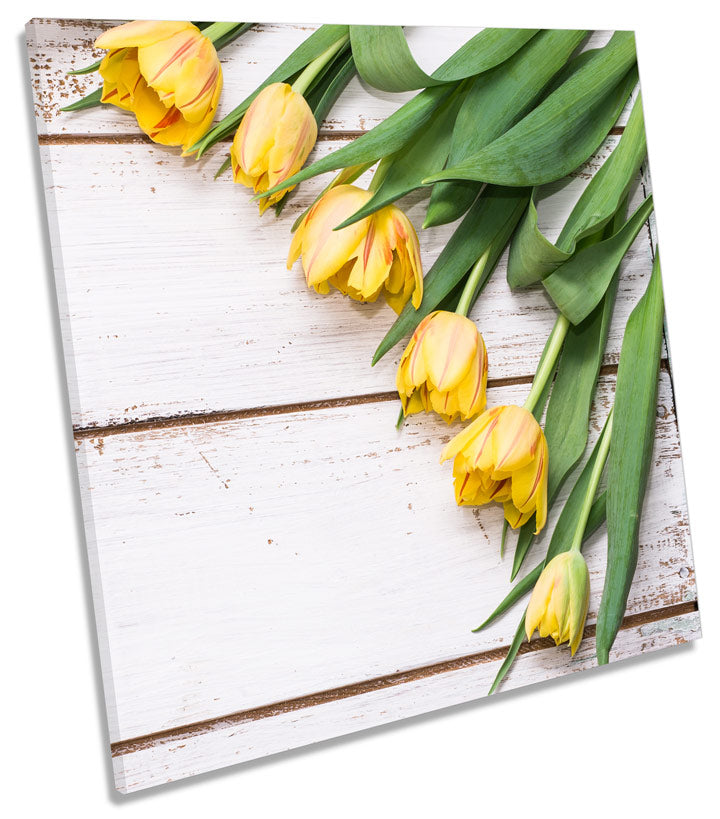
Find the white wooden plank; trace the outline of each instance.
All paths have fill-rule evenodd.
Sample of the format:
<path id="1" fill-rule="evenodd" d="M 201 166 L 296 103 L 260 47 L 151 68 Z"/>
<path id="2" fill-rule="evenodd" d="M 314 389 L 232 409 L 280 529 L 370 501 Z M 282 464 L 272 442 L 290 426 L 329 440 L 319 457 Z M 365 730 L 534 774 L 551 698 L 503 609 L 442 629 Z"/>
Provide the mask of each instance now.
<path id="1" fill-rule="evenodd" d="M 31 72 L 38 128 L 43 134 L 124 134 L 138 132 L 132 116 L 109 106 L 69 114 L 60 112 L 60 108 L 94 90 L 99 84 L 97 74 L 68 77 L 66 71 L 83 67 L 93 62 L 105 52 L 91 48 L 98 35 L 112 24 L 108 21 L 36 20 L 28 24 L 28 40 Z M 252 29 L 220 53 L 223 65 L 224 83 L 218 118 L 229 112 L 272 72 L 317 26 L 303 25 L 263 24 Z M 325 131 L 363 131 L 373 127 L 415 94 L 389 94 L 369 88 L 355 76 L 337 103 L 323 126 Z M 407 27 L 407 35 L 417 61 L 428 71 L 433 70 L 480 29 L 468 27 Z M 584 48 L 598 47 L 607 43 L 611 32 L 594 31 Z M 627 118 L 626 111 L 617 124 L 623 124 Z"/>
<path id="2" fill-rule="evenodd" d="M 373 369 L 368 365 L 375 349 L 396 316 L 385 304 L 359 305 L 337 294 L 322 298 L 306 288 L 299 264 L 291 271 L 284 269 L 291 224 L 326 182 L 326 176 L 301 185 L 278 220 L 271 211 L 260 221 L 246 190 L 225 179 L 213 181 L 218 159 L 182 160 L 158 145 L 44 145 L 47 197 L 63 326 L 74 353 L 68 362 L 73 423 L 81 428 L 165 416 L 277 405 L 393 390 L 401 344 Z M 504 257 L 473 312 L 489 347 L 491 379 L 532 375 L 555 317 L 554 308 L 540 286 L 511 294 L 505 280 L 506 261 Z M 648 236 L 643 230 L 625 259 L 606 362 L 617 362 L 625 320 L 645 287 L 652 265 Z M 584 168 L 540 205 L 541 226 L 554 239 L 580 192 L 619 138 L 612 136 Z M 419 232 L 424 264 L 428 270 L 453 231 L 453 225 Z M 419 191 L 401 202 L 415 225 L 421 225 L 428 193 Z M 344 143 L 319 143 L 317 156 Z M 632 207 L 643 197 L 638 185 Z"/>
<path id="3" fill-rule="evenodd" d="M 343 735 L 470 701 L 485 695 L 502 661 L 496 660 L 344 699 L 254 720 L 215 725 L 209 730 L 183 734 L 162 741 L 148 742 L 146 746 L 113 758 L 116 788 L 127 793 Z M 612 662 L 686 643 L 701 636 L 698 613 L 690 613 L 675 617 L 626 629 L 620 632 L 612 653 Z M 518 658 L 503 688 L 509 690 L 595 667 L 594 640 L 588 639 L 583 642 L 571 661 L 566 650 L 551 648 L 523 655 Z"/>
<path id="4" fill-rule="evenodd" d="M 511 612 L 482 634 L 470 632 L 507 592 L 512 548 L 504 561 L 499 556 L 501 508 L 455 508 L 449 465 L 438 466 L 439 452 L 453 430 L 434 418 L 414 418 L 401 433 L 395 431 L 395 401 L 116 435 L 79 441 L 80 475 L 98 617 L 108 640 L 102 647 L 113 742 L 506 645 L 514 634 L 518 613 Z M 631 614 L 696 599 L 680 456 L 669 378 L 662 375 L 655 454 L 640 536 L 642 548 L 628 609 Z M 589 622 L 594 620 L 604 575 L 605 534 L 600 529 L 585 547 L 593 583 Z M 591 434 L 596 437 L 608 410 L 613 378 L 602 380 Z M 523 401 L 526 386 L 493 389 L 491 404 Z M 541 543 L 528 560 L 528 570 L 541 558 Z"/>

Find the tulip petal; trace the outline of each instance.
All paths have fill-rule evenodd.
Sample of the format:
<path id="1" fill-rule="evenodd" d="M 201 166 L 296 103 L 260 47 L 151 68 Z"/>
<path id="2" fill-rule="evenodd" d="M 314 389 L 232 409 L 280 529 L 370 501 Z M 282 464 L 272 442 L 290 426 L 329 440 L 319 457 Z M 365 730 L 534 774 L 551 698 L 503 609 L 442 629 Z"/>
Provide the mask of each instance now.
<path id="1" fill-rule="evenodd" d="M 493 436 L 492 468 L 497 477 L 509 477 L 512 473 L 528 464 L 533 459 L 541 432 L 540 427 L 532 414 L 526 409 L 512 405 L 506 407 L 500 418 L 499 425 Z"/>
<path id="2" fill-rule="evenodd" d="M 302 261 L 308 283 L 312 285 L 328 279 L 339 271 L 349 260 L 354 259 L 367 227 L 367 219 L 337 231 L 333 230 L 366 202 L 373 194 L 350 185 L 341 185 L 332 189 L 313 205 L 305 219 L 302 246 Z"/>
<path id="3" fill-rule="evenodd" d="M 314 116 L 305 99 L 302 95 L 291 90 L 286 95 L 282 118 L 275 130 L 274 140 L 268 156 L 268 168 L 269 186 L 273 187 L 300 170 L 315 144 L 317 137 L 317 125 Z"/>
<path id="4" fill-rule="evenodd" d="M 192 23 L 185 21 L 149 21 L 137 20 L 120 25 L 108 30 L 98 37 L 95 42 L 95 47 L 106 49 L 137 46 L 146 46 L 184 31 L 200 32 Z"/>
<path id="5" fill-rule="evenodd" d="M 358 250 L 357 260 L 349 279 L 349 286 L 366 299 L 370 298 L 382 289 L 393 263 L 394 235 L 392 228 L 392 220 L 387 217 L 386 208 L 373 214 L 369 217 L 366 231 L 361 245 Z"/>
<path id="6" fill-rule="evenodd" d="M 502 407 L 499 407 L 485 412 L 476 419 L 468 426 L 454 437 L 446 446 L 443 450 L 440 461 L 441 463 L 451 458 L 455 457 L 462 451 L 476 446 L 476 442 L 481 439 L 486 433 L 487 428 L 492 424 Z"/>
<path id="7" fill-rule="evenodd" d="M 207 115 L 208 109 L 213 108 L 213 97 L 218 93 L 217 86 L 222 87 L 222 73 L 219 60 L 204 55 L 207 49 L 203 48 L 198 55 L 185 61 L 181 70 L 175 94 L 175 105 L 182 113 L 184 119 L 192 124 L 202 121 Z M 208 41 L 207 45 L 212 46 Z"/>
<path id="8" fill-rule="evenodd" d="M 478 334 L 478 343 L 474 358 L 469 371 L 458 386 L 457 395 L 460 412 L 464 420 L 470 419 L 483 410 L 486 404 L 487 366 L 488 368 L 487 352 L 482 336 Z"/>
<path id="9" fill-rule="evenodd" d="M 455 388 L 468 373 L 473 362 L 478 345 L 478 334 L 475 323 L 463 316 L 445 311 L 437 311 L 423 342 L 423 355 L 429 379 L 438 390 L 447 391 Z"/>

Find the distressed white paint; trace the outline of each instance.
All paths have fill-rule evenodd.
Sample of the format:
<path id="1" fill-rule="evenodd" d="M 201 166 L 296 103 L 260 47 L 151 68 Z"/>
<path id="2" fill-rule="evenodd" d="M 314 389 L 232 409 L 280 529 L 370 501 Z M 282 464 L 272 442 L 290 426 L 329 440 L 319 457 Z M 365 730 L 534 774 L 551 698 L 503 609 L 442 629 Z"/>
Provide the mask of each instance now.
<path id="1" fill-rule="evenodd" d="M 64 328 L 72 343 L 71 392 L 74 425 L 84 427 L 157 417 L 295 403 L 393 390 L 402 343 L 372 369 L 369 360 L 396 316 L 385 304 L 360 305 L 338 294 L 322 297 L 307 288 L 299 263 L 289 272 L 285 262 L 292 224 L 326 182 L 326 176 L 301 185 L 278 220 L 271 211 L 261 219 L 245 188 L 231 183 L 229 177 L 213 181 L 218 159 L 182 160 L 161 146 L 82 144 L 43 146 L 58 287 Z M 507 286 L 505 255 L 473 311 L 489 349 L 491 379 L 533 375 L 556 311 L 541 286 L 512 293 Z M 647 233 L 643 230 L 625 259 L 606 361 L 617 362 L 626 318 L 644 290 L 652 265 Z M 619 138 L 613 136 L 574 178 L 540 203 L 541 227 L 554 239 L 582 190 Z M 423 261 L 427 271 L 452 233 L 453 225 L 420 232 Z M 400 202 L 418 229 L 425 213 L 427 193 L 418 191 Z M 320 142 L 318 156 L 343 143 Z M 642 192 L 637 185 L 632 205 L 641 202 Z"/>
<path id="2" fill-rule="evenodd" d="M 395 430 L 396 402 L 377 403 L 114 435 L 80 441 L 82 498 L 94 521 L 89 537 L 96 586 L 101 589 L 108 639 L 107 668 L 112 668 L 115 704 L 110 737 L 116 741 L 509 644 L 518 621 L 516 611 L 482 634 L 470 633 L 507 592 L 513 547 L 503 561 L 499 554 L 501 508 L 457 509 L 453 496 L 450 465 L 439 466 L 440 450 L 454 430 L 435 417 L 414 417 L 400 433 Z M 649 611 L 695 598 L 681 465 L 668 377 L 663 374 L 655 456 L 641 532 L 642 554 L 629 602 L 629 612 Z M 594 618 L 604 575 L 605 535 L 601 529 L 586 548 L 594 588 L 589 617 Z M 613 381 L 604 379 L 600 389 L 591 434 L 596 437 L 610 406 Z M 527 386 L 492 389 L 489 404 L 522 403 Z M 540 543 L 527 560 L 528 570 L 543 556 Z"/>
<path id="3" fill-rule="evenodd" d="M 127 793 L 210 771 L 259 757 L 314 743 L 474 700 L 486 693 L 502 662 L 498 660 L 479 664 L 349 698 L 288 713 L 281 713 L 261 720 L 217 725 L 210 730 L 153 743 L 140 750 L 114 757 L 113 764 L 118 790 Z M 519 656 L 502 690 L 506 691 L 595 667 L 594 640 L 585 640 L 571 661 L 567 649 L 551 648 Z M 699 614 L 691 613 L 659 622 L 629 628 L 619 633 L 613 652 L 612 662 L 685 643 L 700 636 Z"/>

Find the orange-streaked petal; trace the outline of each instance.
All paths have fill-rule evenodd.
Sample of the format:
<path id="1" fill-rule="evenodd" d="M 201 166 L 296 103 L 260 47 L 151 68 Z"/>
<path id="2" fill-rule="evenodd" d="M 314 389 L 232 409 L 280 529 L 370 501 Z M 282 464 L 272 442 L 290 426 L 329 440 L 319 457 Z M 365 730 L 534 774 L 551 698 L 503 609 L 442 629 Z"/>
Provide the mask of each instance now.
<path id="1" fill-rule="evenodd" d="M 185 21 L 152 21 L 136 20 L 110 29 L 99 36 L 95 42 L 95 47 L 106 49 L 149 45 L 184 31 L 199 31 L 192 23 Z"/>
<path id="2" fill-rule="evenodd" d="M 439 390 L 443 392 L 454 389 L 469 372 L 477 351 L 479 335 L 475 323 L 463 316 L 445 311 L 437 311 L 422 342 L 423 355 L 429 380 Z"/>

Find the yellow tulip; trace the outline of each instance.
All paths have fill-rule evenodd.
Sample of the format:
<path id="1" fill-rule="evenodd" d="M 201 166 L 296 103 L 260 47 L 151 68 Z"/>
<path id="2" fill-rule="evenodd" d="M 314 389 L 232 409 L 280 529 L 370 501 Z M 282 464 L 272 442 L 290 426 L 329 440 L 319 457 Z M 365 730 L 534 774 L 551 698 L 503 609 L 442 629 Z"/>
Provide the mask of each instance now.
<path id="1" fill-rule="evenodd" d="M 589 603 L 590 584 L 588 568 L 582 554 L 577 550 L 573 549 L 558 555 L 550 561 L 541 574 L 533 590 L 525 618 L 525 629 L 529 641 L 536 628 L 541 637 L 551 636 L 557 645 L 569 641 L 572 656 L 574 655 L 581 641 Z"/>
<path id="2" fill-rule="evenodd" d="M 486 404 L 486 391 L 488 358 L 483 338 L 473 321 L 461 315 L 445 311 L 435 311 L 422 320 L 415 331 L 400 361 L 396 381 L 405 415 L 433 410 L 450 423 L 457 417 L 467 420 L 483 410 Z"/>
<path id="3" fill-rule="evenodd" d="M 95 41 L 96 47 L 110 50 L 100 64 L 99 71 L 104 81 L 101 101 L 133 112 L 141 129 L 155 142 L 171 146 L 182 145 L 185 151 L 207 132 L 214 117 L 222 87 L 222 72 L 216 50 L 211 41 L 189 22 L 134 21 L 108 30 Z"/>
<path id="4" fill-rule="evenodd" d="M 414 227 L 404 213 L 394 205 L 389 205 L 341 230 L 333 230 L 354 213 L 372 197 L 373 193 L 351 185 L 340 185 L 329 190 L 312 206 L 294 234 L 287 262 L 288 270 L 300 256 L 307 283 L 321 294 L 327 294 L 332 286 L 357 301 L 373 303 L 381 294 L 398 314 L 410 298 L 416 310 L 422 299 L 423 286 L 419 244 Z"/>
<path id="5" fill-rule="evenodd" d="M 503 504 L 505 518 L 512 528 L 519 528 L 536 512 L 536 534 L 545 526 L 547 512 L 548 447 L 542 430 L 532 414 L 526 409 L 512 405 L 496 407 L 486 411 L 449 442 L 441 456 L 441 462 L 454 457 L 453 473 L 457 505 L 482 505 L 495 501 Z"/>
<path id="6" fill-rule="evenodd" d="M 278 184 L 300 170 L 315 144 L 317 137 L 317 124 L 311 109 L 302 94 L 295 92 L 287 83 L 273 83 L 263 89 L 251 103 L 235 135 L 231 150 L 231 159 L 234 181 L 252 188 L 255 193 L 261 193 Z M 292 187 L 259 200 L 260 213 L 279 201 Z"/>

